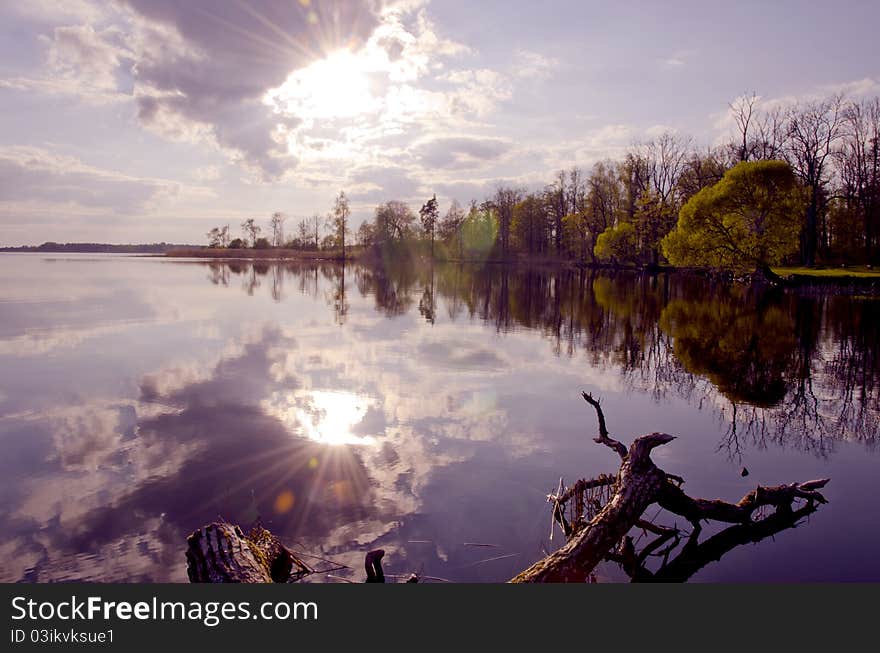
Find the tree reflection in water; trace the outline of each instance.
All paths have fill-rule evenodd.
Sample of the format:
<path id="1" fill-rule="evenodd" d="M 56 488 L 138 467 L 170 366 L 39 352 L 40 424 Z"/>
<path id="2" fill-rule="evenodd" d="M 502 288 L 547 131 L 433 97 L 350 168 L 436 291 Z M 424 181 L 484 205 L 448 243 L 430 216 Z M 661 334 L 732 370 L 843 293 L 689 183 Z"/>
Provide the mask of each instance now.
<path id="1" fill-rule="evenodd" d="M 880 416 L 880 332 L 877 328 L 880 303 L 875 299 L 832 294 L 804 295 L 716 282 L 693 275 L 458 264 L 449 263 L 421 264 L 405 258 L 388 257 L 375 266 L 342 265 L 325 262 L 291 263 L 209 262 L 209 281 L 227 286 L 231 276 L 241 277 L 243 290 L 252 295 L 271 269 L 271 298 L 282 302 L 284 284 L 289 280 L 301 294 L 317 297 L 320 276 L 331 285 L 325 297 L 340 325 L 348 313 L 347 278 L 362 297 L 371 297 L 377 310 L 388 318 L 408 313 L 415 305 L 426 321 L 468 319 L 494 325 L 499 334 L 522 329 L 538 331 L 546 338 L 557 356 L 586 356 L 591 366 L 619 373 L 629 388 L 650 393 L 656 398 L 676 396 L 713 411 L 728 425 L 720 446 L 736 458 L 746 446 L 790 445 L 824 457 L 841 438 L 875 444 Z"/>

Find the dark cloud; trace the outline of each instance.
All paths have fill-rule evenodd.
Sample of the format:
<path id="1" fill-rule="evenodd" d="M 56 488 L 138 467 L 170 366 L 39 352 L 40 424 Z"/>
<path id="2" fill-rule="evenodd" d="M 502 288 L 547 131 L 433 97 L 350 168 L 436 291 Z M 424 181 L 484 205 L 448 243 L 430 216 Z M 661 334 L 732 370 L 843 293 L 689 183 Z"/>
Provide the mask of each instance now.
<path id="1" fill-rule="evenodd" d="M 510 150 L 511 144 L 504 140 L 492 138 L 460 137 L 449 137 L 436 139 L 422 144 L 415 149 L 415 154 L 424 167 L 438 169 L 465 169 L 476 168 L 498 159 Z"/>
<path id="2" fill-rule="evenodd" d="M 282 84 L 290 72 L 343 45 L 356 45 L 370 35 L 376 24 L 376 8 L 372 2 L 345 0 L 307 4 L 285 0 L 261 0 L 246 3 L 209 0 L 125 0 L 125 4 L 135 12 L 142 41 L 133 69 L 139 86 L 144 89 L 138 99 L 140 121 L 161 132 L 182 138 L 187 130 L 207 130 L 219 145 L 260 171 L 266 179 L 276 179 L 296 162 L 287 152 L 283 138 L 278 143 L 271 135 L 282 120 L 260 100 L 267 91 Z"/>

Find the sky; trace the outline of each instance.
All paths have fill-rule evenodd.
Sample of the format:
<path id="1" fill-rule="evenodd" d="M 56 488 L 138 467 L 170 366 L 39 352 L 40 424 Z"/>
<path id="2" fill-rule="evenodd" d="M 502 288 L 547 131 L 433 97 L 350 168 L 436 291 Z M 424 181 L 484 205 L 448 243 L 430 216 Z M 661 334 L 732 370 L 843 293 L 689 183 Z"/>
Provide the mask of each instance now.
<path id="1" fill-rule="evenodd" d="M 210 227 L 229 224 L 235 234 L 244 218 L 256 218 L 266 229 L 272 212 L 285 213 L 289 234 L 300 219 L 328 212 L 341 189 L 351 198 L 353 227 L 372 216 L 378 202 L 406 200 L 415 211 L 435 193 L 443 214 L 451 201 L 481 200 L 502 183 L 538 190 L 560 169 L 592 164 L 672 129 L 705 146 L 720 142 L 731 133 L 727 104 L 743 94 L 757 93 L 763 102 L 800 101 L 839 92 L 855 97 L 880 94 L 880 62 L 876 42 L 880 3 L 870 1 L 670 2 L 382 0 L 0 0 L 0 245 L 37 244 L 44 241 L 203 243 Z"/>

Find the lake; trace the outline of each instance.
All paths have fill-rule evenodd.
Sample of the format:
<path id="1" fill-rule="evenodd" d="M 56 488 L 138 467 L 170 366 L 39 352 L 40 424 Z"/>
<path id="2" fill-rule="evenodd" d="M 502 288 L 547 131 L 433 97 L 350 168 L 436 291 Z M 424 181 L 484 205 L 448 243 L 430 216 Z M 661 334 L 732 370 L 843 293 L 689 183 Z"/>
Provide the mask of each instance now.
<path id="1" fill-rule="evenodd" d="M 690 276 L 442 264 L 356 266 L 222 262 L 99 255 L 0 254 L 0 517 L 0 581 L 186 581 L 184 554 L 186 534 L 219 517 L 248 526 L 258 520 L 298 551 L 346 563 L 336 575 L 361 581 L 364 551 L 382 547 L 387 574 L 418 573 L 452 581 L 503 582 L 563 542 L 545 498 L 559 483 L 616 471 L 619 462 L 611 450 L 593 442 L 597 418 L 579 392 L 600 396 L 611 434 L 627 443 L 640 434 L 662 430 L 678 437 L 652 454 L 659 467 L 684 477 L 690 495 L 736 501 L 752 488 L 830 476 L 825 504 L 800 525 L 754 545 L 740 546 L 693 574 L 692 581 L 880 581 L 878 417 L 880 410 L 880 300 L 871 297 L 765 292 Z M 628 580 L 616 565 L 606 562 L 595 575 L 598 581 Z M 660 514 L 657 521 L 672 525 L 676 518 Z"/>

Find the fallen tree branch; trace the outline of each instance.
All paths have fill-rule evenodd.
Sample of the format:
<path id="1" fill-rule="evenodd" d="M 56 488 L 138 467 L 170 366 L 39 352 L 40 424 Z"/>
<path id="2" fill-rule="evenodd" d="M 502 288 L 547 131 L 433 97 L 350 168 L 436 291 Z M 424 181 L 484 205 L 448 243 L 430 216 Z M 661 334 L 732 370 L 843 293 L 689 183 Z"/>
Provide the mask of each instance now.
<path id="1" fill-rule="evenodd" d="M 517 575 L 511 582 L 584 582 L 595 567 L 632 527 L 648 506 L 652 503 L 663 484 L 667 482 L 666 475 L 650 460 L 650 453 L 653 448 L 670 442 L 675 437 L 662 433 L 653 433 L 636 439 L 624 457 L 620 469 L 616 491 L 611 500 L 589 524 L 574 535 L 564 546 Z"/>
<path id="2" fill-rule="evenodd" d="M 547 497 L 554 504 L 553 517 L 562 524 L 568 538 L 567 543 L 513 578 L 510 582 L 585 582 L 602 559 L 618 562 L 633 580 L 658 579 L 672 580 L 687 577 L 709 561 L 741 543 L 795 525 L 800 517 L 815 510 L 815 504 L 828 502 L 819 491 L 830 481 L 823 479 L 770 487 L 759 486 L 736 503 L 690 497 L 681 488 L 684 478 L 666 473 L 656 466 L 650 457 L 652 450 L 673 440 L 674 436 L 663 433 L 653 433 L 636 438 L 628 450 L 618 441 L 609 436 L 600 402 L 584 391 L 581 396 L 596 410 L 600 433 L 594 440 L 617 452 L 622 461 L 615 483 L 613 496 L 589 522 L 578 528 L 566 522 L 563 512 L 564 502 L 582 495 L 586 485 L 570 488 Z M 680 555 L 670 563 L 667 559 L 680 542 L 680 531 L 643 520 L 641 515 L 654 502 L 668 511 L 685 517 L 693 526 L 693 531 Z M 728 529 L 701 544 L 698 540 L 701 521 L 709 519 L 736 524 L 742 527 L 737 530 Z M 629 532 L 634 527 L 639 527 L 658 536 L 637 553 Z M 647 559 L 671 542 L 662 552 L 664 575 L 653 574 L 645 565 Z M 751 520 L 761 506 L 773 506 L 776 513 L 757 522 Z M 806 507 L 793 510 L 795 500 L 807 501 Z"/>
<path id="3" fill-rule="evenodd" d="M 792 502 L 797 498 L 819 503 L 828 502 L 818 491 L 826 485 L 830 479 L 820 479 L 799 483 L 769 487 L 759 486 L 744 496 L 738 503 L 734 504 L 719 500 L 709 500 L 689 497 L 680 488 L 668 482 L 656 498 L 659 505 L 670 512 L 683 516 L 693 524 L 697 524 L 702 520 L 713 520 L 731 523 L 746 523 L 750 521 L 755 510 L 762 506 L 773 506 L 781 510 L 790 509 Z"/>

